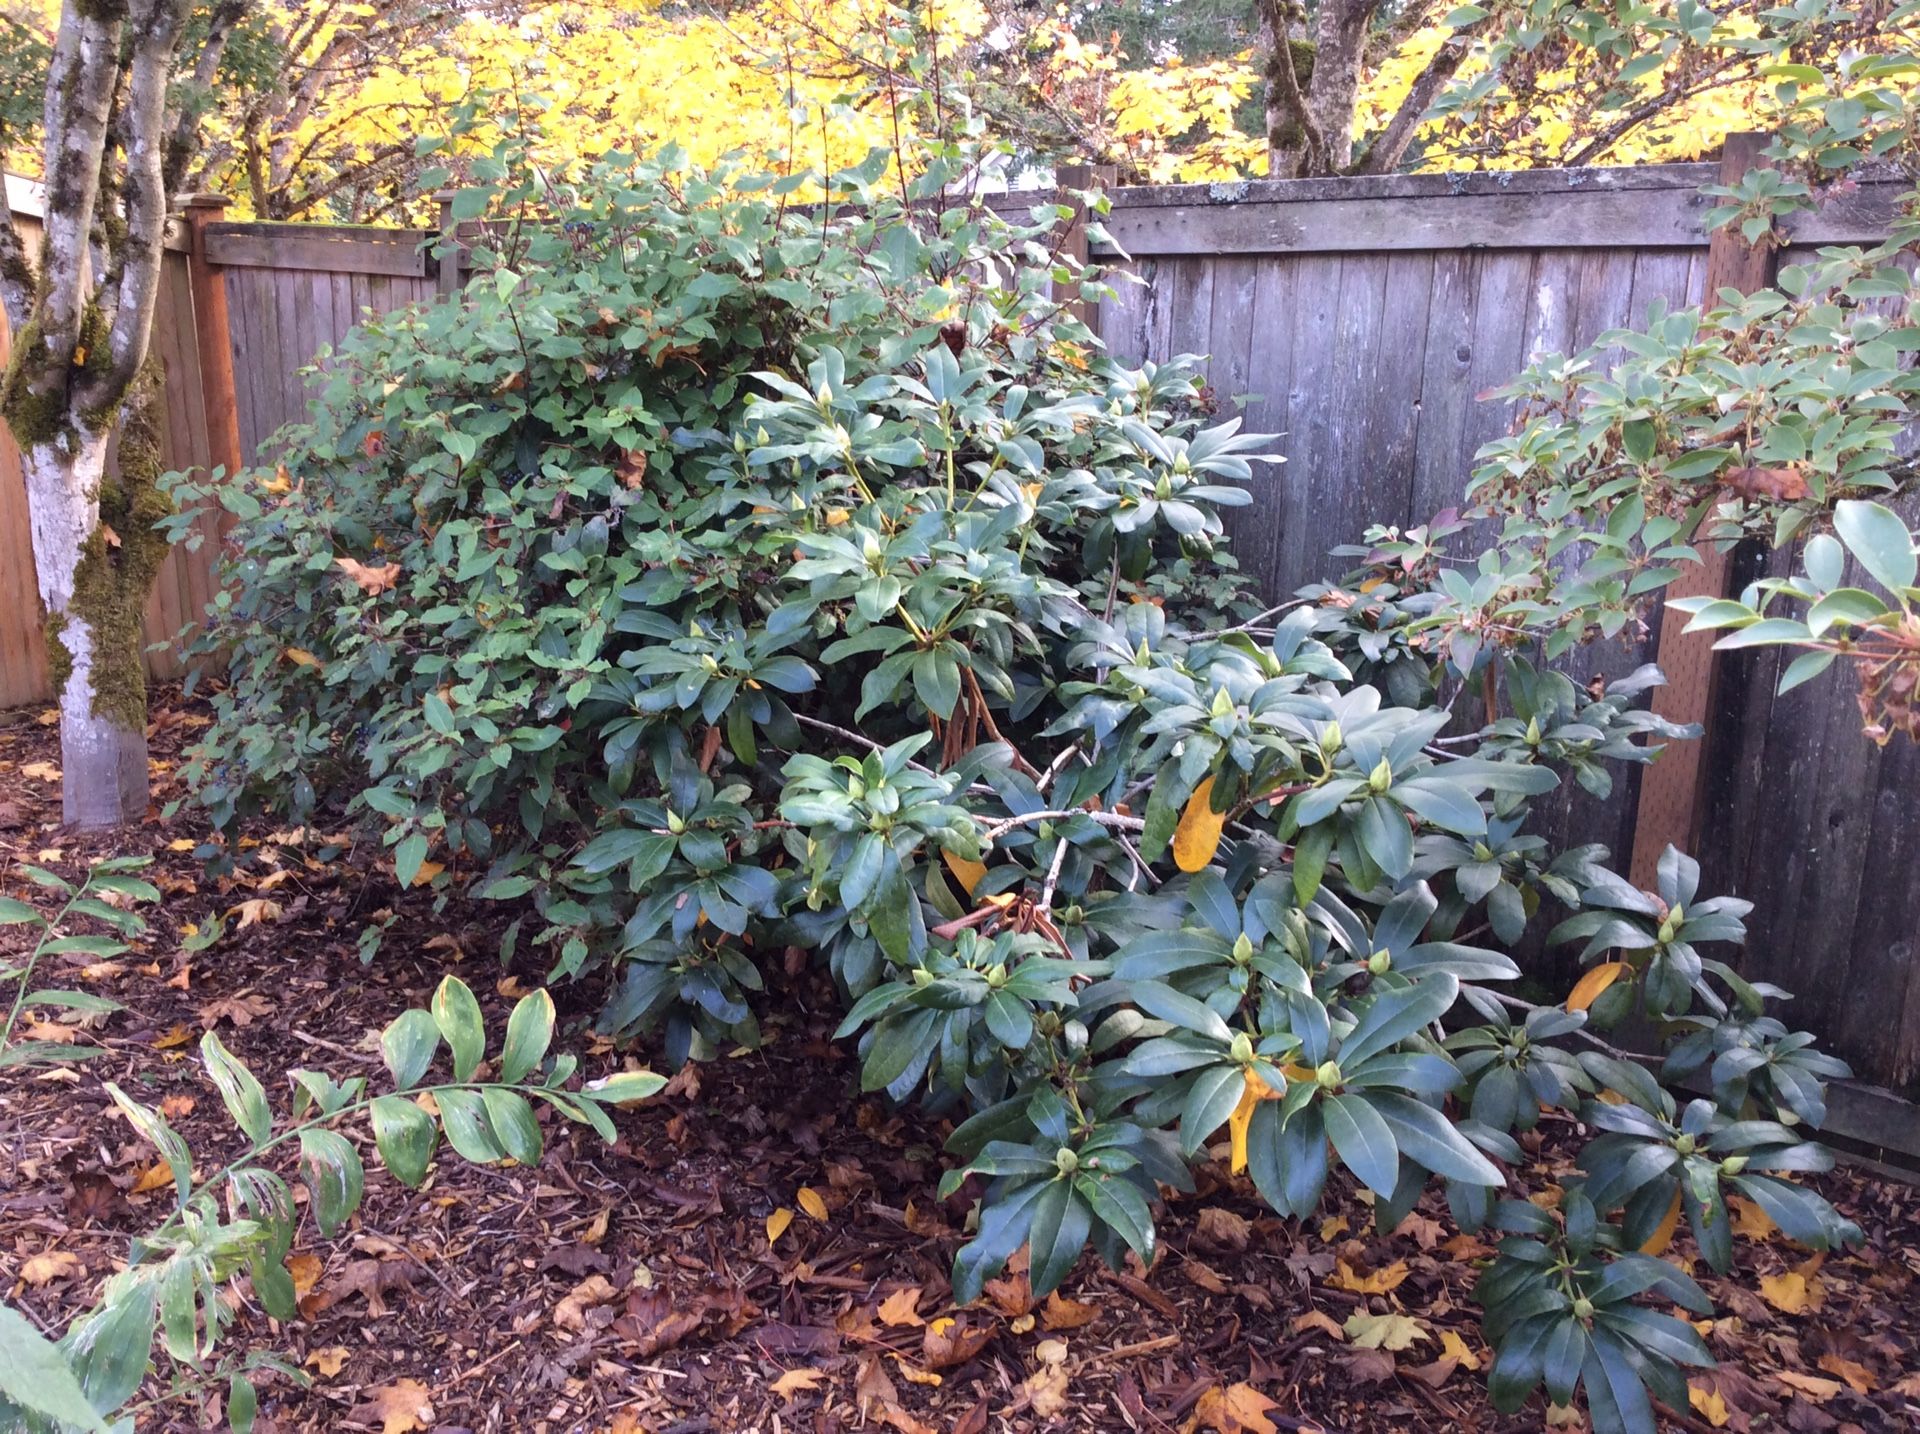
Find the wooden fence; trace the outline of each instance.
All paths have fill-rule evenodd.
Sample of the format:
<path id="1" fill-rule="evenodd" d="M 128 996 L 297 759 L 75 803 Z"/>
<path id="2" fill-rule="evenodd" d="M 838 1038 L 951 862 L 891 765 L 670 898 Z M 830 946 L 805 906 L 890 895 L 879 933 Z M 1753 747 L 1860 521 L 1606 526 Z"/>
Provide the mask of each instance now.
<path id="1" fill-rule="evenodd" d="M 1712 165 L 1119 189 L 1105 225 L 1135 278 L 1093 316 L 1109 345 L 1129 360 L 1198 352 L 1223 411 L 1243 407 L 1249 428 L 1278 434 L 1285 465 L 1256 468 L 1253 505 L 1230 514 L 1236 557 L 1265 592 L 1278 596 L 1338 570 L 1326 552 L 1375 523 L 1415 524 L 1460 501 L 1477 446 L 1506 430 L 1508 409 L 1480 398 L 1542 353 L 1577 349 L 1607 329 L 1639 323 L 1656 300 L 1680 307 L 1705 297 L 1711 254 L 1699 189 L 1720 171 Z M 1920 989 L 1912 957 L 1920 915 L 1919 759 L 1910 744 L 1879 749 L 1861 739 L 1850 691 L 1838 673 L 1775 702 L 1768 655 L 1723 658 L 1694 817 L 1709 886 L 1756 901 L 1747 971 L 1800 992 L 1791 1016 L 1824 1034 L 1870 1078 L 1903 1085 L 1920 1076 Z M 224 280 L 239 447 L 253 456 L 280 425 L 303 416 L 311 386 L 300 370 L 360 319 L 458 286 L 426 253 L 425 232 L 209 222 L 170 264 L 159 348 L 169 379 L 168 454 L 180 466 L 209 461 L 186 273 L 193 263 Z M 41 699 L 47 694 L 16 468 L 0 437 L 0 703 Z M 1867 184 L 1791 225 L 1790 263 L 1822 244 L 1867 241 L 1884 234 L 1894 186 Z M 1604 803 L 1577 791 L 1545 819 L 1550 841 L 1604 841 L 1623 863 L 1634 849 L 1637 771 Z M 208 589 L 205 565 L 173 560 L 149 628 L 166 634 Z M 1663 649 L 1657 625 L 1637 650 L 1603 649 L 1573 659 L 1579 675 L 1624 672 Z"/>

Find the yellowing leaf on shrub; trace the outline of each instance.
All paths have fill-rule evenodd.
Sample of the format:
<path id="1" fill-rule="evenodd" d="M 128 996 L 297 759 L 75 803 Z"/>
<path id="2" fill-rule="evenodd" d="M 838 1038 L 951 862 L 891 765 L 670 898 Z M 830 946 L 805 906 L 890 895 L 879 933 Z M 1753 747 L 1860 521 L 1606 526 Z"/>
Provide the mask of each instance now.
<path id="1" fill-rule="evenodd" d="M 1230 1170 L 1234 1175 L 1246 1171 L 1248 1157 L 1247 1146 L 1250 1123 L 1259 1101 L 1281 1098 L 1282 1093 L 1273 1087 L 1251 1067 L 1244 1071 L 1245 1086 L 1238 1102 L 1228 1121 L 1230 1144 Z"/>
<path id="2" fill-rule="evenodd" d="M 310 667 L 320 665 L 319 659 L 309 651 L 296 647 L 287 647 L 284 654 L 288 659 L 297 665 Z"/>
<path id="3" fill-rule="evenodd" d="M 1682 1207 L 1680 1187 L 1676 1184 L 1667 1210 L 1659 1224 L 1641 1248 L 1641 1253 L 1657 1257 L 1664 1255 L 1670 1246 L 1678 1225 Z"/>
<path id="4" fill-rule="evenodd" d="M 1378 1270 L 1363 1275 L 1359 1273 L 1343 1258 L 1337 1261 L 1336 1273 L 1329 1280 L 1334 1286 L 1356 1293 L 1369 1295 L 1389 1293 L 1405 1281 L 1410 1272 L 1406 1261 L 1396 1261 Z"/>
<path id="5" fill-rule="evenodd" d="M 1628 963 L 1615 961 L 1600 964 L 1585 973 L 1576 984 L 1566 1001 L 1565 1008 L 1570 1012 L 1585 1012 L 1597 998 L 1619 980 L 1630 975 L 1633 968 Z"/>
<path id="6" fill-rule="evenodd" d="M 945 865 L 956 880 L 960 882 L 966 894 L 971 897 L 988 870 L 983 863 L 968 860 L 944 849 L 942 854 Z"/>
<path id="7" fill-rule="evenodd" d="M 801 1186 L 796 1193 L 796 1202 L 804 1212 L 817 1221 L 826 1221 L 829 1216 L 828 1208 L 822 1196 L 810 1186 Z"/>
<path id="8" fill-rule="evenodd" d="M 1205 869 L 1218 849 L 1226 814 L 1213 811 L 1210 804 L 1214 780 L 1210 775 L 1197 786 L 1182 813 L 1173 838 L 1172 849 L 1177 867 L 1183 872 L 1196 873 Z"/>
<path id="9" fill-rule="evenodd" d="M 770 1245 L 776 1242 L 791 1224 L 794 1218 L 794 1210 L 782 1206 L 773 1212 L 766 1218 L 766 1233 Z"/>

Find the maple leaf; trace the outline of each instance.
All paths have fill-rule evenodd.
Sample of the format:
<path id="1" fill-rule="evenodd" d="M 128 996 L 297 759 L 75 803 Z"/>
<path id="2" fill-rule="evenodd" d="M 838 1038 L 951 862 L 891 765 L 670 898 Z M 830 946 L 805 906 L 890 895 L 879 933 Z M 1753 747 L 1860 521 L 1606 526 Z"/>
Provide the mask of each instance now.
<path id="1" fill-rule="evenodd" d="M 878 1318 L 887 1325 L 923 1327 L 925 1322 L 916 1311 L 923 1293 L 920 1286 L 909 1286 L 897 1290 L 886 1298 L 878 1308 Z"/>
<path id="2" fill-rule="evenodd" d="M 1376 1315 L 1357 1313 L 1345 1320 L 1344 1331 L 1356 1348 L 1400 1351 L 1409 1348 L 1415 1340 L 1431 1340 L 1431 1335 L 1416 1319 L 1403 1314 Z"/>
<path id="3" fill-rule="evenodd" d="M 262 996 L 243 991 L 229 997 L 221 997 L 201 1007 L 198 1013 L 203 1028 L 210 1030 L 224 1019 L 236 1027 L 247 1027 L 256 1018 L 270 1014 L 275 1008 L 271 1001 Z"/>
<path id="4" fill-rule="evenodd" d="M 313 1368 L 324 1378 L 330 1378 L 338 1374 L 351 1357 L 351 1351 L 342 1345 L 311 1351 L 303 1363 Z"/>
<path id="5" fill-rule="evenodd" d="M 1203 1394 L 1193 1410 L 1196 1425 L 1212 1429 L 1218 1434 L 1277 1434 L 1276 1425 L 1265 1415 L 1278 1405 L 1247 1383 L 1237 1383 L 1225 1388 L 1215 1385 Z"/>
<path id="6" fill-rule="evenodd" d="M 352 1417 L 362 1423 L 379 1423 L 383 1434 L 408 1434 L 428 1427 L 434 1416 L 427 1387 L 409 1378 L 403 1378 L 392 1384 L 373 1387 L 367 1391 L 368 1399 L 352 1411 Z"/>
<path id="7" fill-rule="evenodd" d="M 285 912 L 280 903 L 264 897 L 255 897 L 243 900 L 230 910 L 229 915 L 237 917 L 236 929 L 244 929 L 280 919 Z"/>
<path id="8" fill-rule="evenodd" d="M 772 1391 L 790 1402 L 798 1393 L 813 1391 L 826 1377 L 825 1372 L 817 1369 L 801 1367 L 785 1371 L 770 1387 Z"/>
<path id="9" fill-rule="evenodd" d="M 376 567 L 367 565 L 350 558 L 335 558 L 335 565 L 358 586 L 365 595 L 374 596 L 393 587 L 403 571 L 398 563 L 389 563 Z"/>
<path id="10" fill-rule="evenodd" d="M 1337 1262 L 1337 1271 L 1328 1281 L 1336 1287 L 1356 1293 L 1369 1295 L 1390 1293 L 1405 1281 L 1410 1272 L 1406 1261 L 1396 1261 L 1381 1269 L 1363 1275 L 1357 1272 L 1344 1258 Z"/>

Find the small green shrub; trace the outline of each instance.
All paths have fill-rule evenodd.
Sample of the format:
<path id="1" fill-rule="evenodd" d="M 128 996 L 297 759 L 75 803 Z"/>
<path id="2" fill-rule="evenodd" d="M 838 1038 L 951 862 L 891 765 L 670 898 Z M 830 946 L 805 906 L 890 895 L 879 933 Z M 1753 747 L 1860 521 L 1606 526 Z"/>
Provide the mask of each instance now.
<path id="1" fill-rule="evenodd" d="M 300 1222 L 292 1189 L 268 1157 L 297 1145 L 308 1209 L 321 1236 L 332 1237 L 362 1204 L 365 1179 L 362 1157 L 339 1126 L 364 1116 L 385 1169 L 410 1188 L 423 1184 L 442 1137 L 463 1160 L 538 1165 L 543 1141 L 532 1103 L 538 1100 L 611 1141 L 616 1133 L 604 1108 L 657 1094 L 665 1078 L 632 1070 L 570 1088 L 577 1061 L 569 1054 L 548 1055 L 556 1013 L 544 989 L 523 996 L 509 1017 L 492 1081 L 475 1080 L 487 1038 L 478 1002 L 465 983 L 447 976 L 426 1009 L 409 1010 L 386 1027 L 380 1044 L 395 1090 L 370 1097 L 365 1076 L 338 1081 L 320 1071 L 293 1070 L 290 1117 L 278 1120 L 264 1085 L 209 1030 L 200 1041 L 201 1062 L 247 1145 L 211 1174 L 196 1180 L 190 1147 L 160 1111 L 136 1101 L 111 1082 L 105 1087 L 133 1130 L 158 1151 L 174 1181 L 175 1209 L 162 1223 L 133 1242 L 127 1267 L 109 1279 L 97 1302 L 55 1345 L 12 1309 L 0 1304 L 0 1422 L 18 1431 L 132 1429 L 132 1402 L 147 1380 L 156 1333 L 172 1370 L 165 1398 L 187 1398 L 222 1387 L 228 1424 L 240 1434 L 251 1428 L 258 1402 L 251 1375 L 269 1368 L 305 1385 L 304 1372 L 271 1354 L 215 1355 L 237 1308 L 222 1297 L 228 1283 L 244 1274 L 254 1297 L 276 1321 L 298 1317 L 293 1279 L 285 1263 Z M 451 1080 L 426 1081 L 442 1042 L 451 1054 Z"/>

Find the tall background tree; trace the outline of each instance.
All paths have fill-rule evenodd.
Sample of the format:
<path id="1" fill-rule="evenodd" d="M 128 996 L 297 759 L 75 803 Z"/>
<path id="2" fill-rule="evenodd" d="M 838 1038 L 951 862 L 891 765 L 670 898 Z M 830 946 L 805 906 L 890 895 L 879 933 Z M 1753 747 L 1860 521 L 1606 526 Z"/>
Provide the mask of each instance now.
<path id="1" fill-rule="evenodd" d="M 43 230 L 31 252 L 11 223 L 0 223 L 0 293 L 12 333 L 11 355 L 0 389 L 0 410 L 22 453 L 36 569 L 60 711 L 64 815 L 71 826 L 102 827 L 137 819 L 147 799 L 146 697 L 140 618 L 166 545 L 152 527 L 167 507 L 156 486 L 160 468 L 157 382 L 147 363 L 168 209 L 169 181 L 191 147 L 192 107 L 184 101 L 196 77 L 212 73 L 238 7 L 194 16 L 187 0 L 68 1 L 48 44 L 14 23 L 0 100 L 0 167 L 36 138 L 45 197 Z"/>

